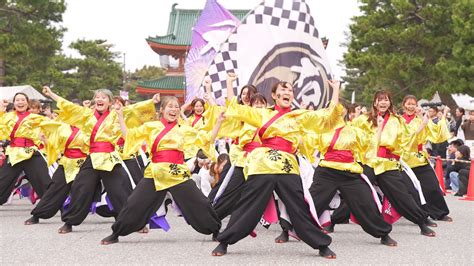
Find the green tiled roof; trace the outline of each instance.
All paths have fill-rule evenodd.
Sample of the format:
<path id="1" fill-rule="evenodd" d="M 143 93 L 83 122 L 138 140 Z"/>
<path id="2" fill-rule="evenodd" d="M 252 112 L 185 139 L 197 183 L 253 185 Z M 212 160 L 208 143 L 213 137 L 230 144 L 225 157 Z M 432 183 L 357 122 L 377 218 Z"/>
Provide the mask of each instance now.
<path id="1" fill-rule="evenodd" d="M 170 45 L 185 46 L 191 45 L 192 33 L 192 28 L 199 17 L 202 10 L 194 9 L 177 9 L 174 7 L 178 4 L 174 4 L 170 13 L 168 28 L 167 34 L 163 36 L 149 37 L 147 41 Z M 228 10 L 236 17 L 241 20 L 245 17 L 249 10 Z"/>
<path id="2" fill-rule="evenodd" d="M 165 76 L 159 79 L 153 80 L 142 81 L 138 83 L 138 87 L 147 88 L 159 89 L 180 90 L 184 89 L 185 85 L 185 80 L 184 76 Z"/>

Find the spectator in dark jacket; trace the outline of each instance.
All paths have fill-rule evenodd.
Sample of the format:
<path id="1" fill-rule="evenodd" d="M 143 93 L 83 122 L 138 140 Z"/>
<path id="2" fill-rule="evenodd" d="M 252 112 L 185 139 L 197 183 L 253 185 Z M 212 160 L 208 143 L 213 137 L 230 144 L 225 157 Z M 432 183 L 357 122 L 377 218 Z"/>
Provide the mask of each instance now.
<path id="1" fill-rule="evenodd" d="M 458 192 L 455 194 L 463 196 L 462 195 L 460 189 L 460 181 L 459 174 L 461 170 L 469 170 L 469 163 L 459 162 L 454 162 L 450 167 L 451 172 L 450 170 L 449 176 L 451 184 L 451 187 L 453 191 Z M 455 153 L 456 159 L 458 160 L 462 160 L 469 161 L 470 159 L 470 149 L 467 145 L 463 145 L 458 147 L 456 152 Z M 467 187 L 467 184 L 464 186 Z"/>

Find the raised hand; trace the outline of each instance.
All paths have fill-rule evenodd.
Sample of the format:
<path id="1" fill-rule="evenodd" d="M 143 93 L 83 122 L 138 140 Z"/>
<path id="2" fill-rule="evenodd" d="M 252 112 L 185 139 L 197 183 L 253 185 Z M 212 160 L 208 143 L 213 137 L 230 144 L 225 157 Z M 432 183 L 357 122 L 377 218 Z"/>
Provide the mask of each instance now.
<path id="1" fill-rule="evenodd" d="M 91 105 L 91 101 L 89 100 L 84 100 L 86 101 L 82 101 L 84 102 L 82 103 L 84 107 L 88 107 L 88 109 Z"/>
<path id="2" fill-rule="evenodd" d="M 226 81 L 228 82 L 232 82 L 231 83 L 235 81 L 235 79 L 236 81 L 238 77 L 236 73 L 231 72 L 227 72 L 227 77 Z"/>
<path id="3" fill-rule="evenodd" d="M 157 104 L 161 101 L 160 94 L 161 93 L 158 93 L 154 95 L 153 98 L 152 97 L 154 103 Z"/>
<path id="4" fill-rule="evenodd" d="M 206 89 L 211 87 L 212 81 L 213 80 L 209 77 L 207 77 L 203 80 L 203 84 Z"/>
<path id="5" fill-rule="evenodd" d="M 443 115 L 444 115 L 445 118 L 448 113 L 449 113 L 450 109 L 447 105 L 444 109 Z"/>
<path id="6" fill-rule="evenodd" d="M 49 86 L 43 86 L 43 91 L 42 89 L 43 94 L 52 99 L 56 101 L 58 100 L 59 96 L 54 93 L 50 88 Z"/>
<path id="7" fill-rule="evenodd" d="M 8 106 L 8 101 L 5 99 L 4 98 L 1 102 L 0 107 L 0 112 L 5 112 Z"/>
<path id="8" fill-rule="evenodd" d="M 333 91 L 331 100 L 334 104 L 338 104 L 339 102 L 339 94 L 340 90 L 341 82 L 337 80 L 328 80 L 328 83 L 331 88 L 332 86 Z"/>
<path id="9" fill-rule="evenodd" d="M 47 86 L 43 86 L 42 91 L 45 96 L 46 94 L 46 96 L 51 98 L 53 93 L 51 89 Z"/>

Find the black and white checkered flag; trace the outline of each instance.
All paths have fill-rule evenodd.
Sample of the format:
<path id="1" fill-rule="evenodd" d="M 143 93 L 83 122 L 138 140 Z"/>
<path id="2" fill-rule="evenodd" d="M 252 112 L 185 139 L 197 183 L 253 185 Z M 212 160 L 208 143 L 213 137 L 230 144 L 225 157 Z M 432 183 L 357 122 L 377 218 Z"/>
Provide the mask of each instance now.
<path id="1" fill-rule="evenodd" d="M 210 66 L 206 75 L 211 78 L 213 91 L 215 97 L 219 103 L 223 103 L 226 95 L 226 78 L 228 72 L 238 73 L 238 80 L 234 87 L 235 94 L 239 94 L 241 86 L 248 84 L 255 85 L 260 93 L 264 94 L 271 101 L 271 87 L 275 82 L 284 81 L 292 83 L 295 90 L 295 106 L 299 106 L 301 102 L 319 108 L 325 105 L 330 98 L 331 92 L 326 81 L 330 78 L 331 72 L 323 45 L 320 39 L 308 6 L 303 0 L 268 0 L 263 2 L 250 12 L 240 25 L 221 46 L 219 51 Z"/>

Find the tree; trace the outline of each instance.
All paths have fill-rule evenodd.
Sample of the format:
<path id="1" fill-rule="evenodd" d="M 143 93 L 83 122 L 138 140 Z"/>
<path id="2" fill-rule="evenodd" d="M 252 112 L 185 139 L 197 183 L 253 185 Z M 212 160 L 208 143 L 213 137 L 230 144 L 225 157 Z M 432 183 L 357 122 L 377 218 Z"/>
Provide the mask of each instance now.
<path id="1" fill-rule="evenodd" d="M 397 102 L 407 94 L 412 94 L 418 97 L 431 97 L 435 91 L 446 92 L 459 92 L 472 93 L 472 86 L 459 84 L 460 80 L 467 83 L 472 80 L 472 56 L 466 58 L 466 53 L 472 55 L 472 28 L 463 28 L 469 20 L 472 26 L 472 3 L 467 0 L 361 0 L 361 15 L 353 18 L 353 23 L 350 27 L 350 35 L 348 45 L 348 51 L 343 57 L 348 72 L 343 79 L 348 83 L 346 87 L 348 91 L 356 90 L 357 94 L 362 95 L 366 102 L 370 101 L 374 91 L 383 88 L 391 91 Z"/>
<path id="2" fill-rule="evenodd" d="M 129 91 L 129 98 L 133 100 L 144 100 L 144 98 L 137 94 L 135 89 L 140 81 L 151 80 L 158 79 L 162 77 L 166 74 L 166 70 L 163 68 L 154 66 L 150 66 L 145 65 L 141 69 L 137 69 L 132 73 L 126 73 L 127 79 L 125 89 Z"/>
<path id="3" fill-rule="evenodd" d="M 54 57 L 61 49 L 61 39 L 65 29 L 56 25 L 62 21 L 62 16 L 66 7 L 63 1 L 37 0 L 38 1 L 16 0 L 0 0 L 0 85 L 30 84 L 36 87 L 38 87 L 45 83 L 47 73 L 51 70 L 51 63 Z"/>
<path id="4" fill-rule="evenodd" d="M 122 87 L 122 69 L 121 64 L 115 61 L 119 56 L 120 53 L 112 51 L 113 45 L 106 43 L 106 40 L 78 40 L 70 44 L 70 48 L 77 50 L 81 57 L 79 58 L 72 58 L 61 55 L 56 57 L 54 71 L 49 72 L 51 82 L 54 86 L 59 88 L 58 92 L 61 96 L 69 98 L 90 99 L 93 91 L 99 89 L 106 88 L 117 94 Z"/>

